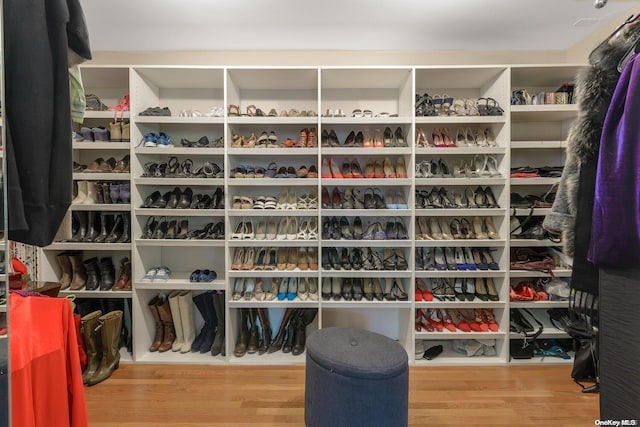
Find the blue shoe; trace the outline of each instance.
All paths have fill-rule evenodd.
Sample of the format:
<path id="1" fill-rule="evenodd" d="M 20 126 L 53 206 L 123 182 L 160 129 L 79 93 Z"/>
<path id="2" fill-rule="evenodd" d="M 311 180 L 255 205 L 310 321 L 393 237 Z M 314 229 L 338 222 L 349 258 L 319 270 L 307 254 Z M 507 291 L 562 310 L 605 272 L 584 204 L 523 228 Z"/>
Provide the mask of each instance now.
<path id="1" fill-rule="evenodd" d="M 157 135 L 153 133 L 146 133 L 143 137 L 144 147 L 155 147 L 158 145 L 157 142 Z"/>
<path id="2" fill-rule="evenodd" d="M 203 269 L 199 276 L 199 282 L 211 282 L 216 279 L 217 275 L 216 271 L 205 269 L 204 271 Z"/>
<path id="3" fill-rule="evenodd" d="M 171 276 L 171 271 L 168 267 L 160 266 L 162 267 L 158 267 L 156 275 L 154 279 L 152 280 L 157 281 L 168 281 Z"/>
<path id="4" fill-rule="evenodd" d="M 152 268 L 147 271 L 147 272 L 142 278 L 141 280 L 144 281 L 153 281 L 155 278 L 157 274 L 158 269 L 156 268 Z"/>
<path id="5" fill-rule="evenodd" d="M 289 279 L 289 283 L 287 293 L 287 298 L 290 302 L 296 298 L 298 290 L 298 284 L 299 278 L 294 278 L 296 279 Z"/>
<path id="6" fill-rule="evenodd" d="M 157 145 L 159 146 L 163 146 L 167 147 L 169 146 L 173 146 L 170 136 L 163 132 L 159 132 L 157 138 Z"/>
<path id="7" fill-rule="evenodd" d="M 200 276 L 202 272 L 202 271 L 198 269 L 192 272 L 189 279 L 190 282 L 199 282 L 200 280 Z"/>
<path id="8" fill-rule="evenodd" d="M 277 298 L 280 301 L 285 300 L 286 296 L 287 296 L 288 284 L 290 280 L 290 279 L 286 278 L 282 278 L 278 289 Z"/>

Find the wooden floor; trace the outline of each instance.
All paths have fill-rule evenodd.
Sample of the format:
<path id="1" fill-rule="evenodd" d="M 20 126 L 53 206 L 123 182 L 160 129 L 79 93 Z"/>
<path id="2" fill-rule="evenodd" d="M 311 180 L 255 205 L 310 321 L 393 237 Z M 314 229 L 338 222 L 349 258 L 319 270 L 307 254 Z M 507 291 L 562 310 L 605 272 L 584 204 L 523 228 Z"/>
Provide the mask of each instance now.
<path id="1" fill-rule="evenodd" d="M 284 367 L 194 366 L 123 364 L 110 379 L 98 385 L 86 388 L 90 427 L 175 426 L 185 427 L 202 426 L 304 426 L 304 366 Z M 568 427 L 593 426 L 598 414 L 598 396 L 581 394 L 579 387 L 570 380 L 570 366 L 545 367 L 410 368 L 409 426 L 541 426 L 550 425 Z"/>

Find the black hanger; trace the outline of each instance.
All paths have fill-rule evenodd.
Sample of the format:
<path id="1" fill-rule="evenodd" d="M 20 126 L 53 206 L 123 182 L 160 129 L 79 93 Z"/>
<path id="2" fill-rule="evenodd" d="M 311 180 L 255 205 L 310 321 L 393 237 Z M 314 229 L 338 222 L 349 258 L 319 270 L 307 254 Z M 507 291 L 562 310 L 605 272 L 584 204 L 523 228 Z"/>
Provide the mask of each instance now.
<path id="1" fill-rule="evenodd" d="M 597 62 L 594 59 L 595 54 L 606 44 L 612 39 L 616 36 L 618 36 L 621 31 L 628 25 L 640 19 L 640 14 L 634 14 L 628 18 L 621 24 L 607 37 L 597 46 L 593 49 L 589 55 L 588 59 L 590 64 Z"/>
<path id="2" fill-rule="evenodd" d="M 633 55 L 634 55 L 640 51 L 640 35 L 637 35 L 635 41 L 627 50 L 618 63 L 617 70 L 620 74 L 624 68 Z"/>

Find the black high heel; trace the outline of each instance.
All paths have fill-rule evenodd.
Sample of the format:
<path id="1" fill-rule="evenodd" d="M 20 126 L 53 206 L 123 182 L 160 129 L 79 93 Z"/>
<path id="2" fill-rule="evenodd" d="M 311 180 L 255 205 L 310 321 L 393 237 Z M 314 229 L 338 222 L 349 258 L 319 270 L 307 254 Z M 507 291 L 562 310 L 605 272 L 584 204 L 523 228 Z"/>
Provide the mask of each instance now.
<path id="1" fill-rule="evenodd" d="M 151 238 L 154 239 L 164 239 L 168 230 L 168 222 L 164 218 L 166 217 L 162 217 L 159 221 L 159 223 L 156 228 Z"/>
<path id="2" fill-rule="evenodd" d="M 215 191 L 213 195 L 212 200 L 208 208 L 211 209 L 219 209 L 220 204 L 223 200 L 224 198 L 223 191 L 221 187 L 218 187 Z"/>
<path id="3" fill-rule="evenodd" d="M 155 191 L 149 195 L 145 200 L 142 206 L 140 207 L 145 208 L 151 208 L 154 203 L 161 197 L 161 193 L 159 191 Z"/>
<path id="4" fill-rule="evenodd" d="M 351 301 L 353 298 L 353 289 L 352 282 L 351 278 L 343 278 L 342 281 L 341 292 L 342 296 L 345 300 L 346 301 Z"/>
<path id="5" fill-rule="evenodd" d="M 168 224 L 167 232 L 165 238 L 168 239 L 175 239 L 176 237 L 176 229 L 177 221 L 175 220 L 171 220 Z"/>
<path id="6" fill-rule="evenodd" d="M 349 222 L 347 218 L 343 216 L 344 217 L 341 217 L 339 221 L 340 229 L 340 236 L 345 239 L 350 240 L 354 239 L 353 238 L 353 233 L 350 226 Z"/>
<path id="7" fill-rule="evenodd" d="M 183 193 L 181 194 L 178 202 L 176 206 L 177 209 L 187 209 L 190 207 L 193 196 L 193 192 L 191 188 L 187 187 Z"/>
<path id="8" fill-rule="evenodd" d="M 174 177 L 177 175 L 179 167 L 180 167 L 180 163 L 177 157 L 171 156 L 167 164 L 167 168 L 165 172 L 165 176 L 168 177 Z"/>
<path id="9" fill-rule="evenodd" d="M 167 205 L 173 193 L 172 191 L 168 191 L 161 197 L 156 200 L 150 207 L 153 208 L 157 208 L 161 209 L 166 208 Z"/>
<path id="10" fill-rule="evenodd" d="M 397 279 L 393 279 L 392 289 L 393 293 L 393 295 L 397 300 L 402 301 L 407 301 L 408 299 L 408 295 L 405 291 L 402 285 L 402 281 L 398 282 L 398 280 Z"/>
<path id="11" fill-rule="evenodd" d="M 210 204 L 212 200 L 210 196 L 208 195 L 206 195 L 202 197 L 198 203 L 197 206 L 198 209 L 206 209 L 209 204 Z"/>
<path id="12" fill-rule="evenodd" d="M 341 265 L 344 270 L 351 270 L 351 265 L 349 253 L 349 249 L 347 248 L 342 248 L 341 255 Z"/>
<path id="13" fill-rule="evenodd" d="M 363 279 L 361 278 L 355 278 L 353 279 L 352 280 L 352 291 L 353 299 L 356 301 L 362 301 L 364 292 Z"/>
<path id="14" fill-rule="evenodd" d="M 178 226 L 177 232 L 175 236 L 176 239 L 186 239 L 188 231 L 188 220 L 181 220 Z"/>
<path id="15" fill-rule="evenodd" d="M 147 220 L 143 229 L 143 231 L 141 237 L 143 239 L 148 239 L 152 238 L 158 223 L 155 219 L 156 218 L 152 216 L 147 219 Z"/>
<path id="16" fill-rule="evenodd" d="M 182 193 L 179 187 L 175 187 L 171 194 L 170 193 L 169 199 L 165 207 L 167 209 L 174 209 L 177 207 L 182 194 Z"/>

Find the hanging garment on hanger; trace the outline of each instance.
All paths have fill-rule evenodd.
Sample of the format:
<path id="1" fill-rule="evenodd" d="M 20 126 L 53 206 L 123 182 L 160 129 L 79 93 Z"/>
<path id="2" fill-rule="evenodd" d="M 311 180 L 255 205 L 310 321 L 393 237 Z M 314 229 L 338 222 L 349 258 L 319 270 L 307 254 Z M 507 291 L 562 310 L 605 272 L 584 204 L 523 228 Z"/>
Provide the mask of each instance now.
<path id="1" fill-rule="evenodd" d="M 593 215 L 591 242 L 589 252 L 589 260 L 595 264 L 619 267 L 637 267 L 640 260 L 640 122 L 637 115 L 640 110 L 640 61 L 637 54 L 629 60 L 622 73 L 609 107 L 603 128 L 598 160 Z"/>
<path id="2" fill-rule="evenodd" d="M 90 58 L 86 26 L 78 0 L 4 0 L 4 25 L 5 109 L 8 200 L 9 239 L 39 246 L 50 244 L 71 202 L 72 160 L 68 64 L 68 47 L 81 56 Z"/>

